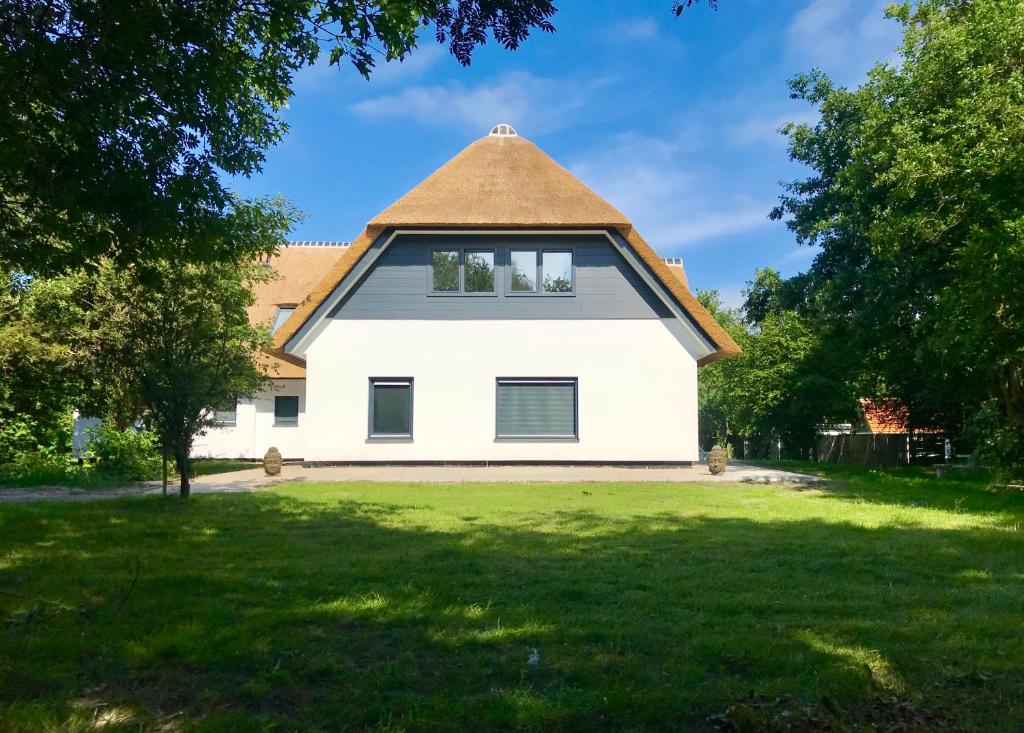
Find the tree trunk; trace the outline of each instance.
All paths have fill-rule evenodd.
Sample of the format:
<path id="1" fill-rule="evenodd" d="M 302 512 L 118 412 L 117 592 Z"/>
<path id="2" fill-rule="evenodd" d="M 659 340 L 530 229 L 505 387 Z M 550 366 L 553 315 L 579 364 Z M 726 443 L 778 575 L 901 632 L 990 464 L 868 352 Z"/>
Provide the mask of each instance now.
<path id="1" fill-rule="evenodd" d="M 175 449 L 175 460 L 180 478 L 180 497 L 186 499 L 190 497 L 190 474 L 191 466 L 187 452 L 180 449 Z"/>
<path id="2" fill-rule="evenodd" d="M 162 495 L 166 498 L 168 489 L 168 457 L 166 448 L 163 448 L 162 453 Z"/>

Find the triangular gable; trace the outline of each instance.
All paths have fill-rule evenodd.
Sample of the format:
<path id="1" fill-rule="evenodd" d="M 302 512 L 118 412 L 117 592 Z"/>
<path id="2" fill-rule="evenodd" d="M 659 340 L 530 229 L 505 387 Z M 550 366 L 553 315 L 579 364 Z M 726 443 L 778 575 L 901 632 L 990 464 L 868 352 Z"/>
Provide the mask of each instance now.
<path id="1" fill-rule="evenodd" d="M 628 219 L 532 143 L 518 136 L 489 136 L 476 141 L 376 217 L 350 247 L 348 253 L 336 263 L 275 334 L 275 350 L 285 353 L 287 346 L 387 230 L 419 230 L 437 228 L 477 230 L 498 229 L 534 230 L 599 229 L 617 233 L 624 239 L 663 288 L 669 292 L 690 319 L 708 339 L 716 351 L 699 360 L 701 366 L 740 353 L 738 345 L 636 231 Z"/>

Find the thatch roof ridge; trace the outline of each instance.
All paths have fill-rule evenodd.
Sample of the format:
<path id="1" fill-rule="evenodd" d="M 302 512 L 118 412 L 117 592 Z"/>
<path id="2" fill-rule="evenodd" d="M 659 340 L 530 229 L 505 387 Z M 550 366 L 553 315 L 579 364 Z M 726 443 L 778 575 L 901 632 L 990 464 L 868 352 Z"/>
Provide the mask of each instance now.
<path id="1" fill-rule="evenodd" d="M 370 227 L 439 226 L 466 227 L 574 227 L 589 226 L 611 227 L 630 224 L 627 217 L 593 191 L 533 143 L 519 136 L 486 136 L 475 141 L 371 220 Z"/>

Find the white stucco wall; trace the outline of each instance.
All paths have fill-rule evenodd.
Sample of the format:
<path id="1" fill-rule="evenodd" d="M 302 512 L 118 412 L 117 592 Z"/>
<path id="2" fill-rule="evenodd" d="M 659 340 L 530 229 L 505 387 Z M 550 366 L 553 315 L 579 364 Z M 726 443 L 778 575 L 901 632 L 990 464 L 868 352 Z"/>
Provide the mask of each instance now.
<path id="1" fill-rule="evenodd" d="M 484 320 L 468 321 L 332 320 L 307 350 L 306 396 L 300 421 L 305 438 L 304 459 L 314 461 L 519 461 L 694 461 L 698 460 L 696 361 L 682 332 L 657 319 L 639 320 Z M 495 380 L 499 377 L 574 377 L 578 379 L 579 442 L 495 441 Z M 414 377 L 413 442 L 376 442 L 367 440 L 369 377 Z"/>
<path id="2" fill-rule="evenodd" d="M 306 391 L 305 380 L 288 379 L 273 381 L 270 389 L 251 400 L 240 400 L 237 406 L 236 426 L 232 427 L 218 427 L 210 429 L 196 440 L 193 449 L 193 457 L 242 458 L 261 459 L 269 447 L 276 446 L 284 458 L 303 458 L 305 454 L 304 436 L 305 432 Z M 278 395 L 297 395 L 299 399 L 299 417 L 297 426 L 274 426 L 274 397 Z"/>

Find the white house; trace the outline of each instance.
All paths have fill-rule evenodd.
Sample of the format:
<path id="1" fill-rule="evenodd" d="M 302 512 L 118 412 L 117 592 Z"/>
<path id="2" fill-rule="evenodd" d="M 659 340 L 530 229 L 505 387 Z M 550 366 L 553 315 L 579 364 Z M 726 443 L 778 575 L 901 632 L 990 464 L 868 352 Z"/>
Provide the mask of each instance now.
<path id="1" fill-rule="evenodd" d="M 254 320 L 275 323 L 275 349 L 268 361 L 274 389 L 219 413 L 223 425 L 196 441 L 195 455 L 259 458 L 273 445 L 286 457 L 314 463 L 490 462 L 683 464 L 697 460 L 697 367 L 739 353 L 739 347 L 690 293 L 680 261 L 660 259 L 623 215 L 534 145 L 501 124 L 487 136 L 475 142 L 375 218 L 352 244 L 301 243 L 285 248 L 273 263 L 283 277 L 258 289 Z"/>

